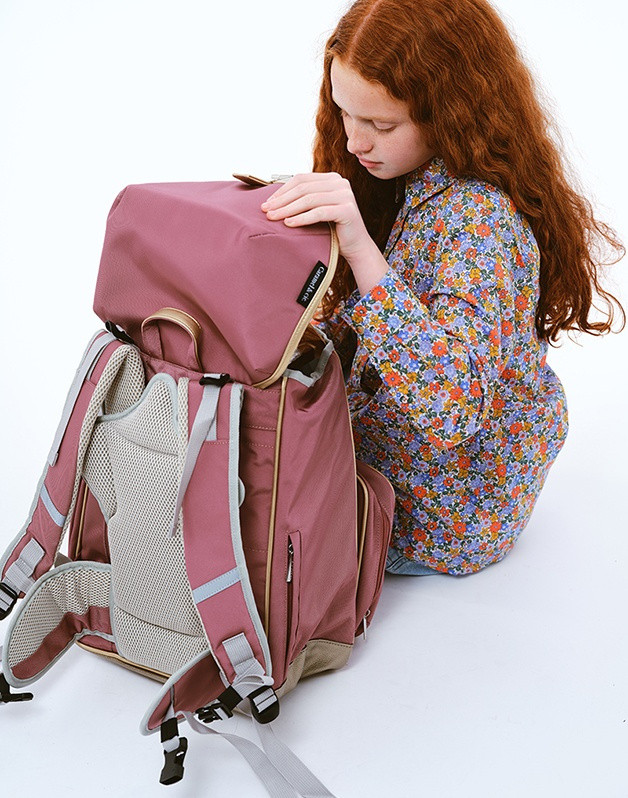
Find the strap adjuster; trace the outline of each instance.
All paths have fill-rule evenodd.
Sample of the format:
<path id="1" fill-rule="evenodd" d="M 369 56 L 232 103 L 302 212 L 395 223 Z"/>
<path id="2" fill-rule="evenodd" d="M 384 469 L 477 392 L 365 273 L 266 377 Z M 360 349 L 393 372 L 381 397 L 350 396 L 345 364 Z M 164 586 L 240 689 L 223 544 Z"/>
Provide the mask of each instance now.
<path id="1" fill-rule="evenodd" d="M 232 381 L 230 374 L 226 373 L 222 373 L 218 376 L 206 374 L 199 380 L 199 384 L 203 386 L 208 385 L 213 385 L 221 387 L 228 383 Z"/>
<path id="2" fill-rule="evenodd" d="M 19 594 L 5 583 L 4 582 L 0 582 L 0 620 L 4 620 L 12 611 L 19 597 Z M 9 598 L 9 602 L 5 597 L 1 593 L 5 593 Z"/>
<path id="3" fill-rule="evenodd" d="M 280 710 L 280 705 L 279 700 L 274 690 L 270 687 L 263 686 L 249 694 L 250 706 L 253 717 L 258 723 L 263 724 L 270 723 L 278 717 Z"/>
<path id="4" fill-rule="evenodd" d="M 233 710 L 242 699 L 242 696 L 232 687 L 228 687 L 219 697 L 206 706 L 202 707 L 195 712 L 199 720 L 207 724 L 219 720 L 223 720 L 233 717 Z"/>
<path id="5" fill-rule="evenodd" d="M 33 693 L 11 693 L 10 687 L 4 675 L 0 672 L 0 703 L 8 703 L 28 701 L 33 699 Z"/>

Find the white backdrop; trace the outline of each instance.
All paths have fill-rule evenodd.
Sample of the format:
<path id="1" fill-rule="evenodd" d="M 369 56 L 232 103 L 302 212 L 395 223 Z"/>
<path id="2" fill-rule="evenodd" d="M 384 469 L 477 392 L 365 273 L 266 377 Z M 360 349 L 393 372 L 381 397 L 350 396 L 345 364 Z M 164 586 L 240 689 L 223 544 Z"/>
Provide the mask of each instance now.
<path id="1" fill-rule="evenodd" d="M 350 668 L 308 681 L 286 703 L 277 729 L 341 798 L 380 796 L 626 796 L 627 693 L 625 628 L 627 544 L 624 499 L 628 485 L 626 411 L 628 334 L 565 341 L 549 358 L 567 389 L 571 430 L 529 525 L 513 553 L 496 568 L 462 580 L 388 578 L 369 644 L 357 646 Z M 239 170 L 261 175 L 309 171 L 323 44 L 347 4 L 337 0 L 212 3 L 195 0 L 2 0 L 0 7 L 0 179 L 1 371 L 0 550 L 9 543 L 24 522 L 78 360 L 90 335 L 101 325 L 91 308 L 106 215 L 117 192 L 128 183 L 182 180 L 222 180 Z M 159 740 L 139 738 L 135 730 L 156 686 L 75 649 L 34 687 L 35 703 L 0 708 L 0 770 L 6 795 L 27 788 L 82 796 L 88 778 L 91 795 L 161 795 Z M 626 5 L 612 0 L 499 0 L 494 4 L 504 13 L 556 112 L 571 160 L 598 212 L 628 242 L 625 153 Z M 196 796 L 204 786 L 215 795 L 265 795 L 245 764 L 219 742 L 192 738 L 186 778 L 171 794 Z M 613 269 L 607 285 L 628 303 L 626 264 Z"/>

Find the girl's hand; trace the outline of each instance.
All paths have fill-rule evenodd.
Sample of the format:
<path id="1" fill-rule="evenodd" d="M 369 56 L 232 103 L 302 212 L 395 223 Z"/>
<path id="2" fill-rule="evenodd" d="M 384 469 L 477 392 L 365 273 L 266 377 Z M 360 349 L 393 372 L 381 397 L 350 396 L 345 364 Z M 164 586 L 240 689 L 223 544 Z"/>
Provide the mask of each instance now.
<path id="1" fill-rule="evenodd" d="M 369 235 L 361 216 L 349 181 L 334 172 L 301 174 L 293 176 L 262 204 L 261 208 L 270 220 L 283 220 L 287 226 L 300 226 L 323 222 L 335 222 L 340 252 L 350 264 L 362 257 L 364 253 L 371 250 L 374 243 Z"/>

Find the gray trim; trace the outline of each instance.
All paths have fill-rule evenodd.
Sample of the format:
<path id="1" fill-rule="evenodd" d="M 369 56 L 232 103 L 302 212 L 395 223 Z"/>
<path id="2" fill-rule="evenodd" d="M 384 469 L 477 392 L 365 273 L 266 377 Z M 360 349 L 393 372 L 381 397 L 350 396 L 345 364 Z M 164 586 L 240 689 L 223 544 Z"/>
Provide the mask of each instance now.
<path id="1" fill-rule="evenodd" d="M 173 377 L 166 373 L 156 373 L 146 385 L 141 395 L 137 401 L 120 412 L 112 414 L 100 414 L 96 420 L 96 423 L 117 420 L 123 418 L 131 413 L 142 404 L 151 390 L 155 382 L 165 382 L 172 396 L 173 418 L 173 426 L 176 431 L 177 427 L 177 415 L 178 401 L 177 384 Z"/>
<path id="2" fill-rule="evenodd" d="M 49 467 L 47 460 L 43 470 L 39 479 L 26 522 L 25 522 L 20 531 L 11 542 L 0 559 L 0 575 L 13 551 L 25 535 L 30 525 L 40 497 L 41 489 L 44 483 Z"/>
<path id="3" fill-rule="evenodd" d="M 239 572 L 236 567 L 230 571 L 225 573 L 202 585 L 192 591 L 194 601 L 197 605 L 201 602 L 232 586 L 240 581 Z"/>
<path id="4" fill-rule="evenodd" d="M 171 539 L 175 535 L 183 502 L 184 496 L 191 478 L 202 446 L 205 441 L 216 441 L 216 422 L 218 403 L 220 395 L 221 387 L 216 385 L 204 385 L 203 394 L 192 426 L 182 473 L 178 488 L 174 512 L 168 535 Z M 219 374 L 208 374 L 207 376 L 219 377 Z"/>
<path id="5" fill-rule="evenodd" d="M 265 667 L 267 675 L 272 676 L 272 664 L 269 646 L 257 608 L 247 568 L 242 542 L 239 509 L 239 480 L 238 476 L 239 464 L 239 433 L 241 408 L 244 396 L 242 384 L 233 382 L 230 399 L 229 444 L 229 506 L 232 543 L 236 565 L 240 574 L 242 591 L 253 626 L 258 637 L 265 660 Z"/>
<path id="6" fill-rule="evenodd" d="M 146 711 L 140 723 L 140 733 L 145 736 L 151 735 L 160 731 L 159 727 L 152 729 L 148 729 L 148 722 L 165 695 L 169 693 L 180 678 L 200 661 L 207 657 L 211 657 L 216 661 L 210 647 L 207 651 L 200 653 L 174 673 L 169 678 L 163 685 Z M 219 664 L 218 666 L 223 683 L 227 686 L 228 682 Z"/>
<path id="7" fill-rule="evenodd" d="M 108 344 L 117 340 L 114 335 L 104 330 L 99 330 L 91 339 L 84 353 L 69 390 L 58 427 L 46 462 L 52 467 L 56 462 L 59 450 L 69 420 L 83 385 L 88 374 Z"/>
<path id="8" fill-rule="evenodd" d="M 27 593 L 36 580 L 31 577 L 37 566 L 45 556 L 45 551 L 35 538 L 32 537 L 20 553 L 18 557 L 7 570 L 3 580 L 4 584 L 18 593 Z M 2 609 L 6 610 L 10 604 L 3 601 Z"/>
<path id="9" fill-rule="evenodd" d="M 284 371 L 284 375 L 301 383 L 307 387 L 311 387 L 323 375 L 329 359 L 334 349 L 333 343 L 328 341 L 321 353 L 314 371 L 308 376 L 299 371 L 288 368 Z"/>
<path id="10" fill-rule="evenodd" d="M 8 665 L 8 653 L 11 636 L 17 623 L 31 599 L 39 589 L 48 579 L 52 578 L 65 571 L 88 567 L 92 569 L 111 573 L 111 565 L 92 561 L 76 561 L 62 565 L 43 574 L 33 585 L 26 595 L 18 611 L 11 618 L 5 636 L 5 642 L 2 652 L 2 671 L 10 686 L 21 687 L 32 683 L 42 677 L 72 645 L 76 640 L 88 635 L 94 635 L 115 643 L 113 636 L 94 630 L 84 630 L 73 637 L 62 651 L 44 668 L 28 680 L 21 680 L 14 677 Z"/>
<path id="11" fill-rule="evenodd" d="M 66 518 L 56 507 L 53 502 L 45 485 L 46 484 L 42 484 L 40 495 L 43 504 L 54 523 L 59 527 L 63 528 Z"/>

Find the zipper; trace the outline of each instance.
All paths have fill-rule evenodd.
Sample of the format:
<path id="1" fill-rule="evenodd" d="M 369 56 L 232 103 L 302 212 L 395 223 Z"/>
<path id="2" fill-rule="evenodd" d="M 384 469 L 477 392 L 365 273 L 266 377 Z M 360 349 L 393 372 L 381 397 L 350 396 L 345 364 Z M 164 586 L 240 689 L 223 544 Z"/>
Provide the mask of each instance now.
<path id="1" fill-rule="evenodd" d="M 294 551 L 294 548 L 291 537 L 288 540 L 288 562 L 286 580 L 287 583 L 291 583 L 293 578 Z"/>

